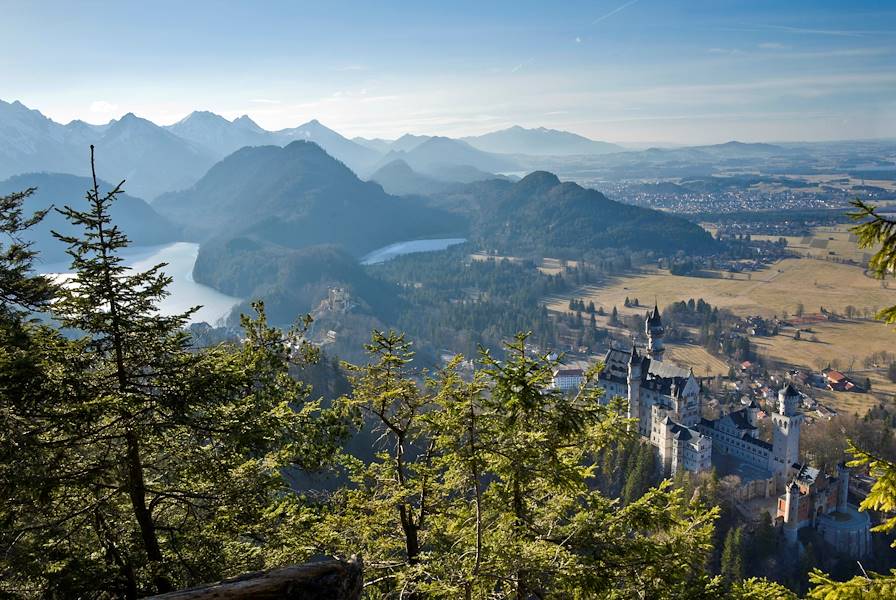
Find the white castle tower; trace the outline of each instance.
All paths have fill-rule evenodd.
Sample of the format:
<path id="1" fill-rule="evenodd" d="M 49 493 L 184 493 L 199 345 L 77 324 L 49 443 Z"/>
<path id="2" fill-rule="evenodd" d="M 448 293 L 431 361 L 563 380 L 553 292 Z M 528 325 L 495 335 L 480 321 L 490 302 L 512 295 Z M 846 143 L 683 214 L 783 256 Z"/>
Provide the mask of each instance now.
<path id="1" fill-rule="evenodd" d="M 845 463 L 841 462 L 837 466 L 839 485 L 838 491 L 837 510 L 843 512 L 847 511 L 848 495 L 850 473 L 848 468 Z"/>
<path id="2" fill-rule="evenodd" d="M 655 306 L 652 312 L 648 313 L 645 323 L 645 330 L 648 342 L 647 347 L 649 357 L 652 361 L 661 362 L 663 358 L 664 350 L 664 344 L 663 340 L 664 334 L 664 329 L 661 320 L 658 304 L 655 301 Z"/>
<path id="3" fill-rule="evenodd" d="M 795 481 L 790 483 L 787 487 L 785 495 L 785 504 L 784 525 L 783 530 L 785 538 L 789 543 L 794 544 L 797 542 L 797 537 L 799 526 L 799 515 L 800 489 Z"/>
<path id="4" fill-rule="evenodd" d="M 638 353 L 633 338 L 631 353 L 629 358 L 627 384 L 628 384 L 628 418 L 637 419 L 639 427 L 641 418 L 640 409 L 640 392 L 642 380 L 642 360 Z"/>
<path id="5" fill-rule="evenodd" d="M 803 417 L 798 411 L 800 395 L 789 382 L 786 387 L 779 391 L 777 411 L 771 415 L 774 427 L 773 434 L 773 461 L 772 470 L 784 479 L 788 476 L 788 471 L 792 465 L 798 461 L 799 455 L 800 429 Z"/>

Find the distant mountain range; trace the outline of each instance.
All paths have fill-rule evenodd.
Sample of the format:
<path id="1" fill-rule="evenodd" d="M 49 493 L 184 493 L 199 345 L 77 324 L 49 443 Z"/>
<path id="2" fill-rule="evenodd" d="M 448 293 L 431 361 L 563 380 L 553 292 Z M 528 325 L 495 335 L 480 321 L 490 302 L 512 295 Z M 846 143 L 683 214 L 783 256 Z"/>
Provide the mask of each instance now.
<path id="1" fill-rule="evenodd" d="M 506 129 L 478 136 L 461 138 L 465 142 L 480 150 L 493 153 L 534 155 L 538 156 L 551 155 L 557 156 L 578 155 L 598 155 L 626 151 L 622 146 L 602 141 L 597 141 L 569 132 L 543 128 L 527 129 L 517 125 Z"/>
<path id="2" fill-rule="evenodd" d="M 104 126 L 93 126 L 81 121 L 74 121 L 66 125 L 59 124 L 17 102 L 10 104 L 0 101 L 0 178 L 31 172 L 55 172 L 89 175 L 89 144 L 96 144 L 99 175 L 111 180 L 127 179 L 129 191 L 139 196 L 151 198 L 163 191 L 187 186 L 193 182 L 213 164 L 218 157 L 148 121 L 129 114 Z"/>
<path id="3" fill-rule="evenodd" d="M 524 173 L 542 169 L 563 174 L 564 178 L 577 178 L 582 174 L 621 178 L 656 178 L 709 176 L 718 168 L 756 165 L 783 168 L 781 163 L 807 169 L 814 168 L 812 151 L 807 144 L 773 145 L 732 141 L 722 144 L 632 151 L 613 144 L 554 129 L 513 127 L 463 139 L 406 134 L 394 140 L 355 138 L 350 140 L 313 119 L 295 128 L 267 131 L 246 116 L 231 120 L 207 111 L 196 111 L 173 125 L 160 126 L 132 114 L 99 126 L 75 120 L 63 126 L 17 102 L 0 102 L 0 178 L 28 172 L 54 172 L 88 175 L 88 144 L 96 145 L 100 175 L 112 180 L 126 177 L 128 191 L 150 200 L 164 193 L 188 188 L 202 177 L 212 165 L 243 147 L 268 145 L 283 146 L 297 140 L 314 142 L 361 177 L 369 177 L 399 159 L 418 175 L 441 181 L 465 183 L 482 180 L 496 173 Z"/>
<path id="4" fill-rule="evenodd" d="M 416 172 L 442 179 L 463 181 L 456 179 L 458 175 L 456 167 L 468 167 L 480 172 L 490 173 L 515 170 L 519 166 L 512 158 L 481 151 L 462 141 L 444 137 L 436 136 L 427 139 L 407 150 L 393 150 L 381 158 L 376 165 L 376 169 L 398 160 L 402 160 Z"/>
<path id="5" fill-rule="evenodd" d="M 464 137 L 459 140 L 478 150 L 494 154 L 518 154 L 538 156 L 596 155 L 626 151 L 622 146 L 606 142 L 593 140 L 573 133 L 541 127 L 530 129 L 514 126 L 509 128 L 477 136 Z M 395 140 L 355 138 L 352 140 L 382 153 L 391 151 L 400 152 L 410 152 L 434 136 L 427 136 L 406 134 Z"/>

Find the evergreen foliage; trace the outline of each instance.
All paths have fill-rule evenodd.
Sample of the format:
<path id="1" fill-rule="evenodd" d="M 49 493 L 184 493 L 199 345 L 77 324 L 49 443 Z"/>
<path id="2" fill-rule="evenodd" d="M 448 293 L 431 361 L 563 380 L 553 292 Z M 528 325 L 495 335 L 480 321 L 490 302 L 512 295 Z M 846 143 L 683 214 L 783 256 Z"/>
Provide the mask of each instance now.
<path id="1" fill-rule="evenodd" d="M 70 341 L 48 326 L 24 326 L 30 341 L 21 354 L 4 350 L 3 376 L 17 375 L 4 386 L 2 413 L 7 428 L 0 453 L 0 543 L 4 547 L 2 591 L 24 596 L 93 597 L 101 591 L 112 596 L 133 598 L 276 564 L 284 526 L 304 512 L 302 500 L 288 489 L 285 470 L 297 465 L 315 470 L 332 454 L 345 428 L 334 413 L 323 413 L 304 385 L 288 376 L 289 362 L 314 359 L 314 353 L 293 335 L 291 345 L 266 324 L 261 305 L 256 319 L 244 318 L 245 344 L 194 351 L 183 328 L 189 313 L 164 317 L 156 309 L 170 281 L 159 265 L 138 273 L 125 268 L 119 253 L 129 241 L 109 219 L 109 208 L 121 191 L 121 184 L 105 194 L 94 180 L 84 209 L 68 206 L 60 211 L 84 233 L 59 237 L 68 244 L 75 275 L 59 292 L 51 307 L 55 320 L 78 336 Z M 26 381 L 6 367 L 13 361 L 21 368 L 24 358 L 30 372 Z"/>
<path id="2" fill-rule="evenodd" d="M 743 531 L 742 527 L 730 528 L 725 538 L 721 558 L 721 574 L 724 580 L 729 586 L 744 579 L 744 564 L 745 546 L 743 538 Z"/>
<path id="3" fill-rule="evenodd" d="M 892 277 L 896 271 L 896 221 L 882 216 L 874 206 L 857 199 L 851 203 L 857 210 L 850 215 L 853 219 L 862 222 L 852 228 L 858 239 L 858 243 L 861 248 L 880 247 L 869 260 L 868 269 L 879 278 Z M 882 309 L 876 317 L 888 323 L 896 323 L 896 305 Z"/>
<path id="4" fill-rule="evenodd" d="M 623 506 L 595 489 L 597 468 L 589 459 L 626 439 L 625 424 L 617 406 L 597 403 L 599 391 L 586 384 L 575 397 L 564 396 L 549 387 L 556 361 L 527 352 L 525 334 L 509 343 L 504 361 L 483 350 L 479 359 L 482 366 L 472 381 L 465 381 L 457 372 L 460 356 L 445 369 L 430 375 L 411 371 L 411 346 L 396 333 L 373 333 L 368 364 L 352 366 L 354 390 L 346 403 L 381 433 L 382 451 L 371 464 L 349 460 L 356 486 L 338 492 L 322 525 L 326 548 L 340 556 L 359 551 L 365 556 L 373 596 L 456 597 L 598 597 L 625 598 L 642 589 L 651 597 L 683 597 L 684 592 L 715 589 L 701 569 L 709 548 L 714 512 L 685 501 L 681 492 L 665 484 L 646 491 Z M 599 371 L 595 368 L 586 375 L 590 382 Z"/>

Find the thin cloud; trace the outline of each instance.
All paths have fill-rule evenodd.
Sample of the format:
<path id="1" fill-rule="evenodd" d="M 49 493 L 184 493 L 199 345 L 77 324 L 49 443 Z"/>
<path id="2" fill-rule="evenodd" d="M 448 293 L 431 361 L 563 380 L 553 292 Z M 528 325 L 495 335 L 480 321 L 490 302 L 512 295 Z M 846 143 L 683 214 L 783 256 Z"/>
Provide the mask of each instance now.
<path id="1" fill-rule="evenodd" d="M 621 5 L 609 12 L 599 17 L 592 22 L 592 25 L 595 25 L 614 15 L 628 7 L 638 2 L 638 0 L 631 0 Z"/>
<path id="2" fill-rule="evenodd" d="M 282 102 L 279 100 L 270 99 L 262 98 L 256 98 L 254 99 L 250 99 L 249 102 L 261 104 L 279 104 Z"/>
<path id="3" fill-rule="evenodd" d="M 851 37 L 860 37 L 868 32 L 866 32 L 847 30 L 826 30 L 805 28 L 786 26 L 768 25 L 767 27 L 771 29 L 775 29 L 792 33 L 805 34 L 834 36 Z"/>
<path id="4" fill-rule="evenodd" d="M 714 48 L 710 48 L 706 51 L 711 54 L 734 55 L 741 55 L 745 54 L 742 50 L 736 49 L 720 48 L 716 47 Z"/>
<path id="5" fill-rule="evenodd" d="M 765 42 L 758 44 L 758 48 L 763 49 L 785 49 L 788 47 L 784 44 L 773 42 Z"/>
<path id="6" fill-rule="evenodd" d="M 816 35 L 838 37 L 857 37 L 884 36 L 891 36 L 896 35 L 896 30 L 858 30 L 836 29 L 820 29 L 788 26 L 769 24 L 745 24 L 738 26 L 722 26 L 715 29 L 719 31 L 748 32 L 768 34 L 771 31 L 800 35 Z"/>
<path id="7" fill-rule="evenodd" d="M 118 105 L 104 100 L 97 100 L 90 103 L 90 111 L 96 113 L 108 113 L 114 111 L 118 108 Z"/>
<path id="8" fill-rule="evenodd" d="M 374 102 L 378 102 L 391 101 L 400 99 L 400 96 L 396 95 L 382 95 L 380 96 L 367 96 L 363 97 L 360 101 L 365 103 Z"/>
<path id="9" fill-rule="evenodd" d="M 510 69 L 510 73 L 516 73 L 518 72 L 531 63 L 532 63 L 533 59 L 530 59 L 516 65 Z"/>

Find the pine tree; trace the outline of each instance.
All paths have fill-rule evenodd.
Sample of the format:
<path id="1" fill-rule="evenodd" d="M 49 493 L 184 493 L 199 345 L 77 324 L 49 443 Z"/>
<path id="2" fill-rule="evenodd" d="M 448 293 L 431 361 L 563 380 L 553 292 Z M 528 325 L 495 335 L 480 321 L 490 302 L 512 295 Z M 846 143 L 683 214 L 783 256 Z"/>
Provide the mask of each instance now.
<path id="1" fill-rule="evenodd" d="M 0 197 L 0 235 L 8 242 L 0 245 L 0 317 L 10 324 L 29 311 L 45 308 L 55 291 L 55 286 L 48 278 L 33 274 L 33 263 L 37 253 L 32 248 L 32 244 L 25 239 L 26 232 L 43 219 L 47 211 L 40 211 L 28 216 L 23 215 L 23 203 L 37 190 L 30 188 L 23 191 Z"/>
<path id="2" fill-rule="evenodd" d="M 623 504 L 630 504 L 644 495 L 654 482 L 655 459 L 653 448 L 650 444 L 638 444 L 632 454 L 633 458 L 630 469 L 626 474 L 625 484 L 622 493 Z"/>
<path id="3" fill-rule="evenodd" d="M 26 584 L 45 596 L 96 596 L 99 592 L 130 598 L 263 567 L 290 538 L 279 535 L 288 524 L 293 538 L 300 532 L 290 520 L 302 510 L 298 497 L 290 494 L 284 471 L 298 463 L 315 469 L 334 449 L 341 426 L 337 418 L 320 421 L 317 403 L 305 401 L 308 389 L 288 376 L 289 360 L 313 356 L 307 344 L 294 354 L 280 333 L 267 327 L 262 311 L 258 320 L 244 319 L 247 341 L 238 349 L 226 346 L 194 352 L 183 327 L 190 313 L 168 316 L 159 315 L 158 304 L 170 282 L 160 264 L 142 273 L 126 269 L 120 254 L 129 241 L 110 220 L 109 207 L 123 190 L 121 184 L 103 195 L 95 179 L 84 210 L 67 206 L 59 211 L 84 231 L 80 236 L 57 236 L 68 243 L 74 274 L 51 307 L 59 324 L 80 336 L 72 342 L 50 332 L 42 337 L 45 382 L 32 404 L 15 406 L 17 416 L 31 419 L 31 447 L 18 467 L 26 472 L 21 478 L 3 476 L 4 497 L 15 498 L 6 508 L 16 517 L 3 532 L 17 540 L 2 561 L 16 564 L 18 577 L 5 580 L 12 589 Z"/>
<path id="4" fill-rule="evenodd" d="M 883 217 L 876 207 L 857 199 L 851 203 L 856 209 L 850 216 L 861 223 L 852 228 L 858 239 L 859 248 L 870 248 L 879 247 L 868 263 L 869 271 L 879 278 L 892 277 L 896 270 L 896 221 Z M 878 311 L 877 318 L 888 323 L 896 323 L 896 305 Z"/>
<path id="5" fill-rule="evenodd" d="M 723 579 L 729 586 L 744 579 L 744 554 L 743 531 L 742 527 L 737 527 L 728 530 L 724 543 L 721 558 L 721 566 L 720 568 Z"/>
<path id="6" fill-rule="evenodd" d="M 752 537 L 751 544 L 751 557 L 757 561 L 762 559 L 774 553 L 778 544 L 778 539 L 777 532 L 774 528 L 771 522 L 771 517 L 768 512 L 763 512 L 759 518 L 759 523 Z"/>

